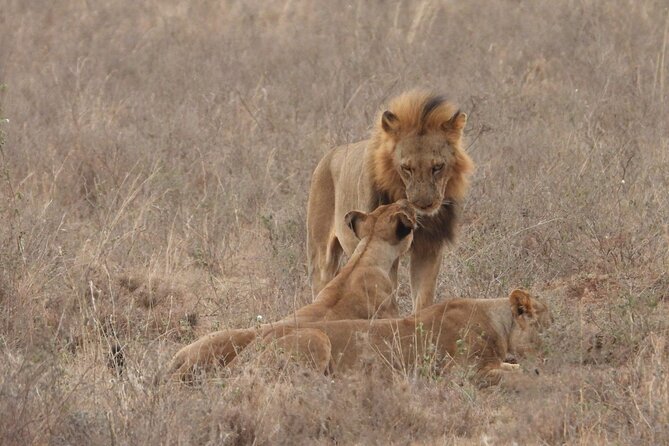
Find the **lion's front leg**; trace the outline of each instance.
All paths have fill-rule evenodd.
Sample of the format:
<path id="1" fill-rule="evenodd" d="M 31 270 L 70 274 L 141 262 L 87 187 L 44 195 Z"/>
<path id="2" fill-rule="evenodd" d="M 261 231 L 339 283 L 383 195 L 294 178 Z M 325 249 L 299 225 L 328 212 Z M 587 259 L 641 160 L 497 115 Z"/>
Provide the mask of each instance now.
<path id="1" fill-rule="evenodd" d="M 194 381 L 197 370 L 205 370 L 211 368 L 215 363 L 218 352 L 216 343 L 214 339 L 215 333 L 184 347 L 177 352 L 170 363 L 167 370 L 166 378 L 173 376 L 185 382 L 190 382 Z"/>
<path id="2" fill-rule="evenodd" d="M 511 364 L 499 361 L 500 360 L 491 360 L 493 361 L 488 361 L 481 364 L 475 379 L 479 387 L 482 388 L 499 384 L 502 379 L 506 376 L 515 374 L 522 373 L 520 365 L 516 364 Z"/>
<path id="3" fill-rule="evenodd" d="M 256 329 L 251 329 L 225 330 L 211 333 L 184 347 L 175 355 L 168 367 L 167 376 L 175 376 L 184 381 L 192 381 L 197 370 L 207 370 L 217 366 L 224 366 L 236 357 L 237 353 L 257 337 Z"/>
<path id="4" fill-rule="evenodd" d="M 393 290 L 396 291 L 398 286 L 398 275 L 399 263 L 400 259 L 398 258 L 393 264 L 390 271 L 390 277 L 392 284 Z"/>
<path id="5" fill-rule="evenodd" d="M 414 245 L 411 249 L 411 259 L 410 272 L 412 295 L 414 306 L 414 312 L 418 311 L 433 304 L 437 279 L 443 256 L 443 243 L 436 246 L 430 246 L 425 243 L 417 244 L 414 240 Z"/>

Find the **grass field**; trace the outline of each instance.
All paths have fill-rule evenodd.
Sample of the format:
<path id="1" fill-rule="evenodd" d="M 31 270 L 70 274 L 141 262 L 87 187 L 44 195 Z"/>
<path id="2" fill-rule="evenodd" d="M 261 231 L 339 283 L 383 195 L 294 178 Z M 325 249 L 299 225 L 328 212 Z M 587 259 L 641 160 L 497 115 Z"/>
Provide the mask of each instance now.
<path id="1" fill-rule="evenodd" d="M 76 1 L 0 0 L 0 242 L 0 444 L 513 444 L 668 444 L 669 436 L 669 11 L 664 0 L 416 1 L 212 1 L 158 0 Z M 332 146 L 365 138 L 379 109 L 390 96 L 418 85 L 447 93 L 469 116 L 466 147 L 477 164 L 456 243 L 445 255 L 437 297 L 499 297 L 522 285 L 551 303 L 556 322 L 545 336 L 545 358 L 520 361 L 526 373 L 495 388 L 478 390 L 466 380 L 466 369 L 444 377 L 398 372 L 390 378 L 359 374 L 330 378 L 304 372 L 278 375 L 250 368 L 233 376 L 217 376 L 197 386 L 158 383 L 163 366 L 179 348 L 213 329 L 254 325 L 258 315 L 272 321 L 312 299 L 306 275 L 305 212 L 310 174 L 321 156 Z M 411 307 L 406 269 L 403 265 L 399 295 L 404 313 Z"/>

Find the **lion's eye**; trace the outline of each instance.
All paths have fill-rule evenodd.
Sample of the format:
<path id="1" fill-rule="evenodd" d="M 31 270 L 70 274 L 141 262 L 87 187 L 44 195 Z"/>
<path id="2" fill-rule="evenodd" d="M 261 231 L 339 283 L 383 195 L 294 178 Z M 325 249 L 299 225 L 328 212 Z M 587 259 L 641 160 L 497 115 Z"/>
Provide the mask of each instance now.
<path id="1" fill-rule="evenodd" d="M 411 167 L 407 165 L 403 165 L 402 164 L 401 169 L 406 175 L 411 175 L 412 171 Z"/>
<path id="2" fill-rule="evenodd" d="M 433 173 L 438 173 L 443 170 L 445 164 L 441 163 L 439 164 L 434 165 L 432 169 Z"/>

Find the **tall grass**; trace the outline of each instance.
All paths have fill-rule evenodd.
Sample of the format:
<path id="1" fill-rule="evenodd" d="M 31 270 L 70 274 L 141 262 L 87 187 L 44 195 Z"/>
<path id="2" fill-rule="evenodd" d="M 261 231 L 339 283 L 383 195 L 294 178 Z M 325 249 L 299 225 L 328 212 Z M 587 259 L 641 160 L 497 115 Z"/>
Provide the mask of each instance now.
<path id="1" fill-rule="evenodd" d="M 668 11 L 660 0 L 493 2 L 337 2 L 125 1 L 105 2 L 1 0 L 0 9 L 0 195 L 0 394 L 0 444 L 151 444 L 158 443 L 265 444 L 481 443 L 666 443 L 669 438 L 667 299 L 669 295 L 669 146 L 667 72 Z M 250 325 L 259 314 L 269 321 L 311 300 L 305 266 L 305 210 L 310 174 L 329 147 L 365 138 L 378 109 L 392 95 L 417 85 L 447 92 L 469 115 L 467 147 L 478 166 L 465 207 L 457 244 L 445 255 L 437 297 L 496 297 L 522 285 L 547 298 L 556 310 L 556 325 L 546 338 L 547 362 L 522 364 L 530 372 L 493 390 L 479 391 L 457 376 L 439 382 L 410 373 L 393 374 L 391 380 L 360 374 L 334 378 L 296 374 L 277 377 L 248 372 L 189 388 L 156 385 L 162 366 L 180 346 L 213 329 Z M 405 271 L 399 293 L 404 309 L 410 308 Z"/>

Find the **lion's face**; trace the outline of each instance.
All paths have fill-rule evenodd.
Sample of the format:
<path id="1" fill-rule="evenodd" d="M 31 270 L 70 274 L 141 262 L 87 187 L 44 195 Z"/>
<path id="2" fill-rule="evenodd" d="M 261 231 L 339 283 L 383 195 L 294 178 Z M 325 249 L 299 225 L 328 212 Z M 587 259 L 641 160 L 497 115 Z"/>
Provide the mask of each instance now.
<path id="1" fill-rule="evenodd" d="M 395 149 L 395 160 L 399 175 L 404 184 L 407 198 L 419 213 L 430 215 L 437 213 L 445 199 L 446 186 L 453 174 L 453 167 L 455 158 L 454 149 L 443 135 L 435 134 L 427 134 L 425 135 L 408 137 L 399 141 Z"/>
<path id="2" fill-rule="evenodd" d="M 408 252 L 413 240 L 413 232 L 416 228 L 416 216 L 414 207 L 406 200 L 400 200 L 400 201 L 378 208 L 371 214 L 376 216 L 375 231 L 378 238 L 387 242 L 395 246 L 395 249 L 401 254 Z"/>
<path id="3" fill-rule="evenodd" d="M 373 241 L 382 243 L 392 248 L 395 258 L 407 252 L 413 240 L 413 232 L 416 228 L 416 215 L 414 207 L 405 199 L 394 203 L 380 206 L 369 214 L 359 211 L 350 211 L 345 217 L 347 224 L 359 239 L 370 237 Z"/>
<path id="4" fill-rule="evenodd" d="M 467 118 L 466 114 L 458 111 L 447 119 L 426 123 L 417 131 L 404 131 L 401 119 L 391 112 L 387 110 L 382 116 L 382 129 L 394 143 L 392 151 L 392 164 L 403 184 L 406 197 L 420 214 L 433 215 L 438 212 L 445 200 L 453 197 L 446 197 L 449 181 L 457 177 L 462 184 L 462 174 L 471 170 L 471 161 L 463 153 L 458 158 L 457 151 L 463 152 L 459 148 Z"/>

